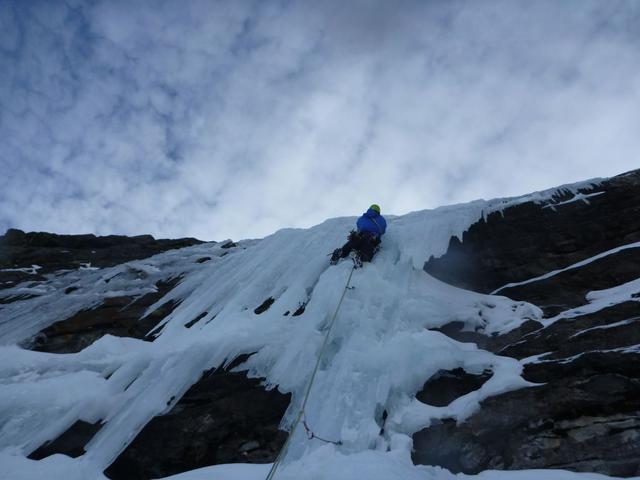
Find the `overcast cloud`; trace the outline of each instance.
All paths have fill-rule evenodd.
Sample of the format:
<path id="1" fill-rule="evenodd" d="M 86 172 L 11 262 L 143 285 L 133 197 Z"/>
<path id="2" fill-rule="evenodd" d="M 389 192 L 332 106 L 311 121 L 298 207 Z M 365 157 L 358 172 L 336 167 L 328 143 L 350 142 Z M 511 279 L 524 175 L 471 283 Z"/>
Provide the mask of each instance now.
<path id="1" fill-rule="evenodd" d="M 158 237 L 195 236 L 204 239 L 261 237 L 279 228 L 311 226 L 329 217 L 359 214 L 373 201 L 395 214 L 469 200 L 514 195 L 592 177 L 614 175 L 637 167 L 640 143 L 640 2 L 607 0 L 381 1 L 54 1 L 0 0 L 0 230 L 10 227 L 68 233 L 150 233 Z"/>

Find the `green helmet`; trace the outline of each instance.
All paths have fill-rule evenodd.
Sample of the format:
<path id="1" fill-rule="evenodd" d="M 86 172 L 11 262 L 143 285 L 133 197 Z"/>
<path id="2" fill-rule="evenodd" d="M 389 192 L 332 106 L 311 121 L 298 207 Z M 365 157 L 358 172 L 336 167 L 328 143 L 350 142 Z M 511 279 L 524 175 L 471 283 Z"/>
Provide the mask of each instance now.
<path id="1" fill-rule="evenodd" d="M 368 208 L 375 211 L 380 214 L 381 213 L 381 209 L 380 209 L 379 205 L 375 204 L 373 204 Z"/>

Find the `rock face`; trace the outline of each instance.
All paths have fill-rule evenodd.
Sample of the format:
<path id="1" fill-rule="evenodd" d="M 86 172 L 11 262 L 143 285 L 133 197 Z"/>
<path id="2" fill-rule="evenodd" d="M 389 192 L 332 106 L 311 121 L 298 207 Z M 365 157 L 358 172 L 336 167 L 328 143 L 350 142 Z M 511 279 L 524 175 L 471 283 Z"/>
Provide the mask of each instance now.
<path id="1" fill-rule="evenodd" d="M 16 229 L 9 229 L 0 239 L 0 288 L 6 288 L 23 281 L 37 281 L 44 280 L 43 274 L 66 269 L 76 269 L 84 264 L 89 264 L 94 267 L 102 268 L 116 265 L 132 260 L 146 258 L 164 251 L 204 243 L 194 238 L 185 238 L 172 240 L 166 239 L 155 240 L 150 234 L 132 237 L 114 235 L 98 237 L 92 234 L 82 235 L 59 235 L 41 232 L 26 233 Z M 33 269 L 33 273 L 26 271 L 35 266 L 39 267 Z"/>
<path id="2" fill-rule="evenodd" d="M 104 473 L 113 480 L 136 480 L 162 477 L 210 465 L 236 462 L 251 463 L 267 463 L 274 461 L 288 435 L 277 428 L 290 400 L 290 395 L 282 395 L 276 390 L 267 391 L 260 385 L 260 380 L 247 378 L 246 372 L 232 372 L 232 364 L 228 369 L 206 372 L 200 380 L 192 386 L 167 414 L 153 418 Z M 85 453 L 84 447 L 100 429 L 100 421 L 93 425 L 79 420 L 68 430 L 53 441 L 42 446 L 31 454 L 29 458 L 38 460 L 54 454 L 64 454 L 75 458 Z M 233 363 L 238 365 L 243 358 Z"/>
<path id="3" fill-rule="evenodd" d="M 176 280 L 169 282 L 159 282 L 155 285 L 159 291 L 136 298 L 124 296 L 108 298 L 96 308 L 82 311 L 67 319 L 57 322 L 41 331 L 32 341 L 30 346 L 32 350 L 55 353 L 69 353 L 78 352 L 90 345 L 99 338 L 107 334 L 123 337 L 129 337 L 147 340 L 153 340 L 148 335 L 159 322 L 173 311 L 175 306 L 172 302 L 165 304 L 147 316 L 142 318 L 147 308 L 165 295 L 178 282 Z"/>
<path id="4" fill-rule="evenodd" d="M 265 391 L 258 379 L 248 379 L 245 372 L 232 372 L 228 370 L 220 370 L 206 373 L 199 382 L 192 386 L 168 414 L 156 417 L 146 425 L 136 438 L 104 473 L 113 480 L 134 480 L 161 477 L 209 465 L 238 462 L 251 463 L 265 463 L 274 461 L 286 438 L 286 433 L 278 429 L 279 423 L 289 403 L 289 395 L 282 395 L 276 390 Z"/>
<path id="5" fill-rule="evenodd" d="M 462 242 L 452 238 L 447 254 L 424 264 L 428 273 L 451 284 L 486 294 L 499 289 L 499 294 L 537 304 L 545 313 L 545 326 L 537 322 L 530 322 L 504 336 L 490 338 L 471 332 L 460 332 L 452 324 L 441 331 L 464 341 L 472 341 L 499 354 L 524 359 L 524 378 L 540 385 L 492 397 L 483 402 L 481 410 L 460 425 L 447 421 L 415 433 L 413 462 L 443 466 L 455 472 L 476 473 L 485 469 L 559 468 L 619 476 L 640 476 L 640 282 L 627 284 L 618 296 L 605 292 L 599 296 L 606 300 L 596 309 L 585 297 L 588 292 L 611 289 L 640 278 L 640 243 L 640 212 L 640 170 L 611 179 L 581 192 L 586 200 L 563 203 L 572 198 L 572 193 L 558 196 L 553 205 L 525 203 L 494 214 L 472 226 L 463 236 Z M 527 281 L 571 266 L 567 270 L 527 283 L 501 288 L 505 285 Z M 449 372 L 448 377 L 458 377 L 461 383 L 470 383 L 458 372 Z M 427 381 L 421 398 L 432 386 Z M 629 248 L 604 254 L 624 245 Z"/>
<path id="6" fill-rule="evenodd" d="M 130 237 L 116 235 L 100 237 L 93 235 L 61 235 L 39 232 L 26 233 L 15 229 L 9 229 L 4 236 L 0 236 L 0 290 L 27 281 L 34 283 L 46 280 L 45 275 L 50 273 L 76 269 L 80 267 L 101 268 L 117 265 L 128 261 L 145 258 L 167 250 L 204 243 L 196 239 L 158 240 L 149 235 Z M 146 334 L 163 318 L 171 312 L 174 306 L 170 304 L 164 306 L 143 320 L 139 320 L 147 307 L 167 293 L 177 282 L 157 283 L 157 292 L 138 299 L 124 296 L 108 298 L 100 305 L 93 309 L 81 312 L 70 318 L 57 322 L 41 332 L 32 341 L 31 348 L 43 352 L 66 353 L 79 351 L 106 334 L 144 339 Z M 21 297 L 10 297 L 0 300 L 5 303 L 25 298 Z M 65 293 L 72 294 L 74 287 L 69 287 Z"/>

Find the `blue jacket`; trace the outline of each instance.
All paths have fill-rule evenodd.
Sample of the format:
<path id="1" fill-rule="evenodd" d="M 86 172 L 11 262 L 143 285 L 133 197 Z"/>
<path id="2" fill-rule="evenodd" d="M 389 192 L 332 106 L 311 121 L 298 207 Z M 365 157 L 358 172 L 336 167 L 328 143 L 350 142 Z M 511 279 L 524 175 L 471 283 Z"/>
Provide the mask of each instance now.
<path id="1" fill-rule="evenodd" d="M 357 221 L 357 228 L 358 232 L 368 232 L 373 234 L 379 237 L 385 233 L 386 229 L 386 221 L 383 216 L 376 211 L 369 208 Z"/>

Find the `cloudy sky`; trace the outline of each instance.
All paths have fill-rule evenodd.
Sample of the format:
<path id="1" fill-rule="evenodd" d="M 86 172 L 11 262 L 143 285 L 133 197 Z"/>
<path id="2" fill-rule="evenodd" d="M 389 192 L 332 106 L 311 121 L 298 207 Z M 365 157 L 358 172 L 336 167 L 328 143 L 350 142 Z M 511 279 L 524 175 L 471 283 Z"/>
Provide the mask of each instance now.
<path id="1" fill-rule="evenodd" d="M 476 199 L 516 195 L 586 178 L 614 175 L 640 166 L 640 2 L 615 0 L 339 1 L 156 1 L 0 0 L 0 230 L 10 227 L 66 233 L 150 233 L 158 237 L 192 236 L 212 240 L 263 236 L 279 228 L 310 226 L 330 217 L 358 214 L 373 201 L 394 214 Z"/>

